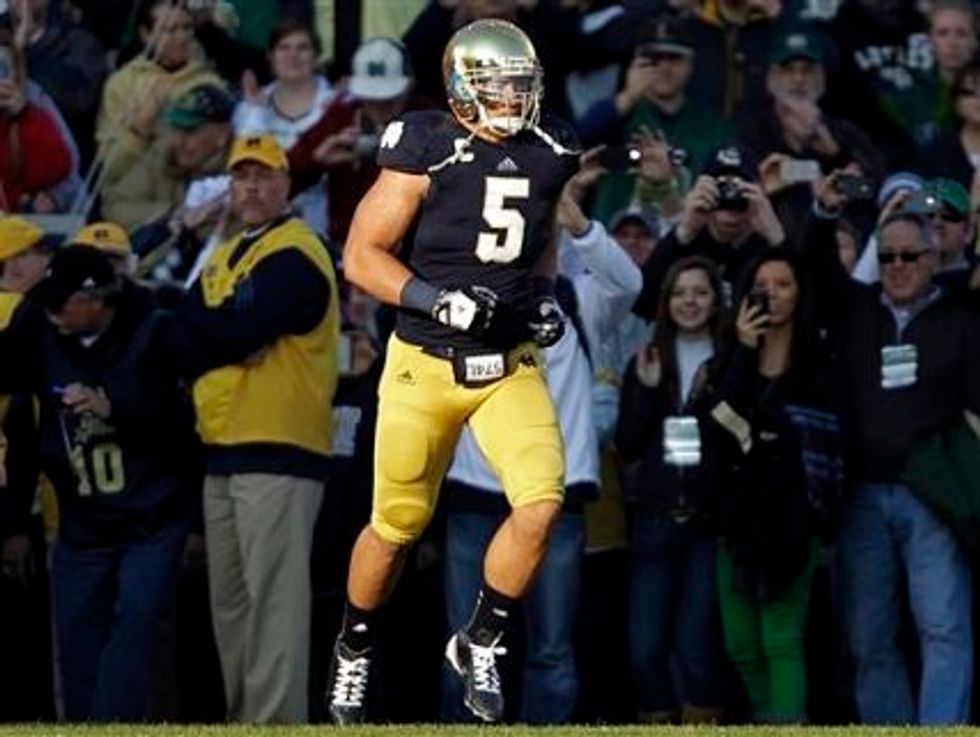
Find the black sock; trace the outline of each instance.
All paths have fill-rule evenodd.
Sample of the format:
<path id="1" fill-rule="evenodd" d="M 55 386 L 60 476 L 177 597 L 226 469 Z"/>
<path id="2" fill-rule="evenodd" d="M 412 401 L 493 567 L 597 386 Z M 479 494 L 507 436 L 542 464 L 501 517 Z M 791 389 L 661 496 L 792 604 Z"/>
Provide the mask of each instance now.
<path id="1" fill-rule="evenodd" d="M 486 647 L 492 645 L 505 632 L 509 618 L 518 605 L 518 600 L 498 592 L 484 582 L 479 594 L 471 619 L 465 630 L 471 641 L 478 645 Z"/>
<path id="2" fill-rule="evenodd" d="M 377 611 L 364 610 L 357 607 L 348 600 L 346 603 L 342 627 L 339 639 L 347 648 L 355 652 L 360 652 L 370 648 L 374 642 L 374 632 L 377 615 Z"/>

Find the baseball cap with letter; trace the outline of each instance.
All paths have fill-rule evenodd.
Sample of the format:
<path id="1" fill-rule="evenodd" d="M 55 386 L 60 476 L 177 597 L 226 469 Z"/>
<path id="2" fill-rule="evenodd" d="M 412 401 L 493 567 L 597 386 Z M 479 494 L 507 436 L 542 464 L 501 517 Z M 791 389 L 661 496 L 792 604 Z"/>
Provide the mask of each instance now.
<path id="1" fill-rule="evenodd" d="M 267 134 L 238 137 L 233 143 L 230 154 L 227 167 L 230 170 L 240 163 L 251 161 L 264 165 L 274 170 L 288 171 L 289 165 L 286 153 L 273 136 Z"/>
<path id="2" fill-rule="evenodd" d="M 127 232 L 119 225 L 109 222 L 97 222 L 88 225 L 79 230 L 72 239 L 71 244 L 79 246 L 89 246 L 111 255 L 129 255 L 132 251 L 131 246 Z"/>
<path id="3" fill-rule="evenodd" d="M 409 87 L 412 77 L 406 52 L 400 43 L 393 39 L 385 37 L 377 37 L 366 40 L 359 46 L 352 59 L 352 73 L 349 83 L 350 92 L 362 100 L 372 101 L 393 99 L 403 94 Z"/>

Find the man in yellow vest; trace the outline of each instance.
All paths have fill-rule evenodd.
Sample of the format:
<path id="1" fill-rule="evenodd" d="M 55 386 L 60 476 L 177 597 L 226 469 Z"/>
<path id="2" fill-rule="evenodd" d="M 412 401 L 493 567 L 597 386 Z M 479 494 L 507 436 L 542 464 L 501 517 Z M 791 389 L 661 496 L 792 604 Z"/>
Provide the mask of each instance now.
<path id="1" fill-rule="evenodd" d="M 337 378 L 336 358 L 339 329 L 339 305 L 333 266 L 324 243 L 300 220 L 288 212 L 290 181 L 286 154 L 269 135 L 237 139 L 229 157 L 233 207 L 245 230 L 218 246 L 189 293 L 184 308 L 185 325 L 204 348 L 206 366 L 193 387 L 198 429 L 207 449 L 204 507 L 212 612 L 230 719 L 254 722 L 292 722 L 308 720 L 307 685 L 311 599 L 309 563 L 314 525 L 321 502 L 331 439 L 331 406 Z"/>

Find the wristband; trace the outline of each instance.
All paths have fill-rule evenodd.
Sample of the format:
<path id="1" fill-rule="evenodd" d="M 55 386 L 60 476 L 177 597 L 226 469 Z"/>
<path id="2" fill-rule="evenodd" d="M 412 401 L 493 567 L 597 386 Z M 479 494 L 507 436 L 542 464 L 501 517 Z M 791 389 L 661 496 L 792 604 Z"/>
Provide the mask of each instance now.
<path id="1" fill-rule="evenodd" d="M 400 306 L 431 315 L 440 294 L 440 290 L 419 277 L 412 276 L 403 286 L 399 298 Z"/>

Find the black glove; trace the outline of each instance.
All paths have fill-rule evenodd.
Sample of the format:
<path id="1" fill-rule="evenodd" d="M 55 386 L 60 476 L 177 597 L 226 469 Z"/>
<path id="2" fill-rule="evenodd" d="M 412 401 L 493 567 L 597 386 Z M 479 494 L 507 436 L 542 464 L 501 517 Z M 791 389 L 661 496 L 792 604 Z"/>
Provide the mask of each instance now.
<path id="1" fill-rule="evenodd" d="M 499 303 L 497 295 L 491 290 L 485 287 L 476 285 L 452 290 L 441 290 L 431 311 L 431 316 L 439 323 L 477 335 L 483 335 L 489 331 Z"/>
<path id="2" fill-rule="evenodd" d="M 544 348 L 552 346 L 558 342 L 565 333 L 565 318 L 555 298 L 548 296 L 536 298 L 527 324 L 531 332 L 532 338 L 539 346 Z"/>

